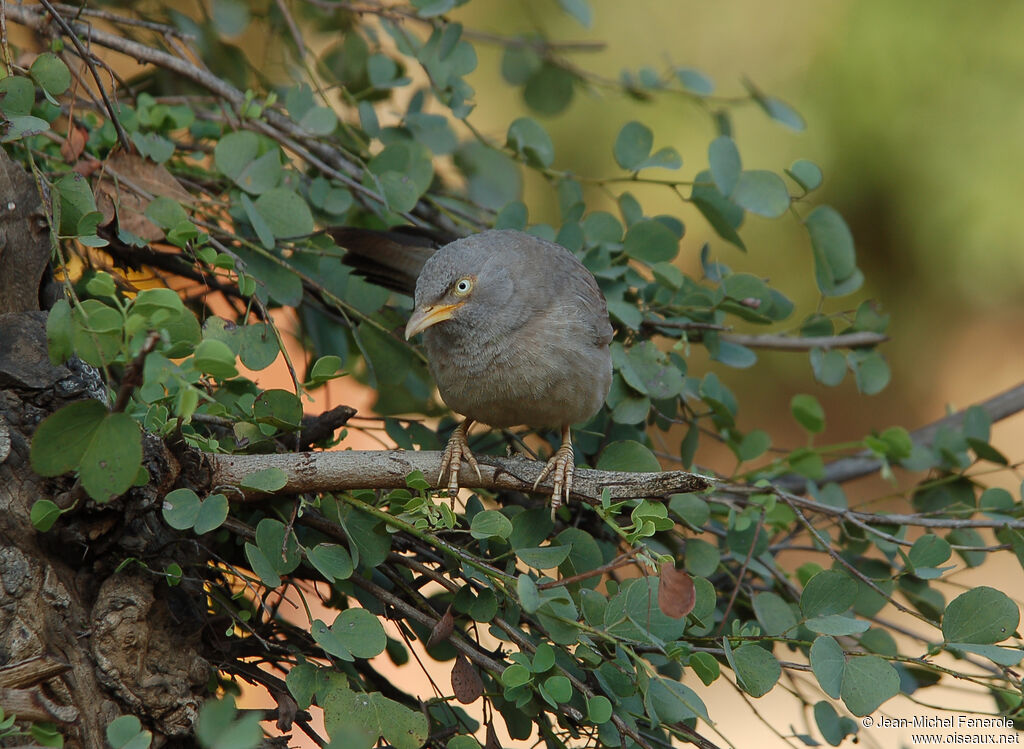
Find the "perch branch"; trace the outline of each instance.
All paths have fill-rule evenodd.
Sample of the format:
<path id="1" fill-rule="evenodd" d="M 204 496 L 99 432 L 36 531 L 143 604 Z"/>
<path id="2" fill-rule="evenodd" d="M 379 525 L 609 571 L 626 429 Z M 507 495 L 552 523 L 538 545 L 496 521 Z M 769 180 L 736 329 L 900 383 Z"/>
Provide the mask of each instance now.
<path id="1" fill-rule="evenodd" d="M 436 477 L 440 474 L 441 451 L 383 451 L 339 451 L 261 455 L 227 455 L 203 453 L 202 457 L 210 470 L 210 485 L 240 485 L 249 474 L 268 468 L 280 468 L 286 475 L 286 482 L 280 493 L 330 492 L 361 488 L 393 489 L 406 487 L 406 475 L 419 470 L 433 488 L 442 488 Z M 665 497 L 672 494 L 702 491 L 711 485 L 706 477 L 682 471 L 639 473 L 597 470 L 579 467 L 574 477 L 573 496 L 591 504 L 599 504 L 606 488 L 612 500 L 648 497 Z M 530 492 L 543 467 L 542 463 L 522 458 L 503 458 L 479 455 L 481 478 L 465 463 L 460 467 L 459 482 L 462 487 Z M 552 488 L 549 482 L 538 487 L 537 493 L 551 494 Z M 257 498 L 261 493 L 246 491 L 246 498 Z"/>

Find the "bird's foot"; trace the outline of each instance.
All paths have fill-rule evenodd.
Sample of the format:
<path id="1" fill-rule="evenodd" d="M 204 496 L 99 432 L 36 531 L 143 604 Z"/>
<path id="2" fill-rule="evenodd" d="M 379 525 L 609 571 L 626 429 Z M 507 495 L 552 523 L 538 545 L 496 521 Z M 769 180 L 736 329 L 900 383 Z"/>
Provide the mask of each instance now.
<path id="1" fill-rule="evenodd" d="M 551 501 L 551 517 L 554 522 L 557 510 L 563 503 L 568 504 L 571 491 L 575 467 L 573 450 L 571 442 L 566 439 L 556 452 L 548 461 L 541 473 L 534 482 L 533 487 L 535 491 L 539 484 L 550 475 L 553 481 L 553 491 Z"/>
<path id="2" fill-rule="evenodd" d="M 438 478 L 438 484 L 441 484 L 446 474 L 448 474 L 447 489 L 453 505 L 459 489 L 458 477 L 462 460 L 466 461 L 474 470 L 478 478 L 482 480 L 481 474 L 478 463 L 469 446 L 466 435 L 471 421 L 467 419 L 454 430 L 443 452 L 440 472 Z"/>

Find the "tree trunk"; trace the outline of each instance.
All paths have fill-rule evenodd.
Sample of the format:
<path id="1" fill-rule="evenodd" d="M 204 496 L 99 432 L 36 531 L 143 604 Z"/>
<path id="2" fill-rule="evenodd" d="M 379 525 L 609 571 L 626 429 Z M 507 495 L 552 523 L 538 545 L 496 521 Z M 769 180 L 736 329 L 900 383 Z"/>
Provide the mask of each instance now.
<path id="1" fill-rule="evenodd" d="M 106 747 L 105 726 L 122 714 L 135 714 L 154 735 L 153 745 L 190 744 L 195 715 L 212 670 L 201 654 L 197 608 L 204 605 L 201 588 L 169 587 L 162 576 L 150 573 L 183 554 L 157 516 L 165 482 L 178 472 L 160 442 L 146 443 L 150 482 L 103 506 L 86 499 L 69 478 L 44 479 L 31 470 L 30 449 L 32 434 L 43 419 L 69 401 L 90 397 L 107 400 L 100 373 L 74 360 L 66 366 L 53 366 L 48 359 L 45 330 L 46 313 L 38 311 L 39 288 L 50 253 L 50 238 L 33 179 L 0 151 L 0 386 L 0 707 L 6 715 L 16 714 L 23 728 L 30 722 L 53 721 L 69 747 Z M 49 499 L 67 511 L 49 533 L 38 533 L 31 520 L 32 506 L 40 499 Z M 9 741 L 26 744 L 24 736 Z"/>

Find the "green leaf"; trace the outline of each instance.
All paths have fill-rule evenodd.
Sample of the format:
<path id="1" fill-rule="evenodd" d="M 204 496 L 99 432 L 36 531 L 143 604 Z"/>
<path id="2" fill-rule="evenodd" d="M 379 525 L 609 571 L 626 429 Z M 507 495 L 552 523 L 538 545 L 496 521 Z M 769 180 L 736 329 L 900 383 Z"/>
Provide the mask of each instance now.
<path id="1" fill-rule="evenodd" d="M 809 661 L 816 679 L 824 692 L 834 699 L 839 699 L 846 662 L 846 657 L 836 640 L 829 636 L 819 636 L 814 641 L 809 652 Z"/>
<path id="2" fill-rule="evenodd" d="M 195 534 L 200 535 L 213 531 L 221 526 L 228 516 L 229 504 L 225 495 L 217 493 L 206 498 L 200 505 L 193 527 Z"/>
<path id="3" fill-rule="evenodd" d="M 281 575 L 289 573 L 295 570 L 301 561 L 298 543 L 293 532 L 288 529 L 282 522 L 271 518 L 264 518 L 257 524 L 255 536 L 256 545 L 274 569 L 277 574 Z"/>
<path id="4" fill-rule="evenodd" d="M 544 546 L 542 547 L 529 547 L 516 549 L 515 554 L 525 564 L 536 569 L 542 570 L 555 568 L 566 559 L 571 551 L 571 546 Z"/>
<path id="5" fill-rule="evenodd" d="M 524 685 L 530 682 L 532 675 L 529 669 L 520 664 L 514 664 L 505 668 L 501 675 L 501 681 L 504 687 L 511 689 Z"/>
<path id="6" fill-rule="evenodd" d="M 820 187 L 823 177 L 821 169 L 815 163 L 805 159 L 796 160 L 785 172 L 806 191 L 810 192 Z"/>
<path id="7" fill-rule="evenodd" d="M 689 573 L 703 577 L 710 577 L 718 567 L 721 557 L 719 550 L 716 546 L 697 538 L 691 538 L 686 542 L 685 559 L 685 568 Z"/>
<path id="8" fill-rule="evenodd" d="M 616 161 L 622 169 L 636 170 L 639 166 L 650 154 L 653 143 L 653 132 L 645 125 L 636 121 L 631 121 L 621 128 L 613 146 L 613 153 Z"/>
<path id="9" fill-rule="evenodd" d="M 419 16 L 426 18 L 434 17 L 446 13 L 455 7 L 455 0 L 412 0 L 412 4 L 416 9 Z"/>
<path id="10" fill-rule="evenodd" d="M 705 686 L 708 686 L 718 679 L 720 675 L 720 664 L 710 653 L 702 652 L 698 652 L 691 655 L 689 664 L 695 673 Z"/>
<path id="11" fill-rule="evenodd" d="M 852 235 L 841 215 L 831 206 L 823 205 L 815 208 L 807 217 L 804 222 L 810 237 L 815 268 L 815 277 L 819 289 L 825 296 L 838 296 L 850 293 L 858 289 L 864 278 L 856 266 L 856 257 Z"/>
<path id="12" fill-rule="evenodd" d="M 16 117 L 29 115 L 34 104 L 35 96 L 35 88 L 28 78 L 21 76 L 6 76 L 0 80 L 0 109 L 8 120 Z M 43 124 L 43 130 L 49 129 L 49 124 L 44 120 L 40 120 Z"/>
<path id="13" fill-rule="evenodd" d="M 854 715 L 860 717 L 872 713 L 884 702 L 898 693 L 900 681 L 899 674 L 889 663 L 877 656 L 850 657 L 844 671 L 840 696 L 847 707 Z"/>
<path id="14" fill-rule="evenodd" d="M 866 395 L 874 395 L 884 389 L 889 383 L 891 376 L 889 367 L 882 355 L 876 351 L 858 351 L 850 351 L 847 358 L 854 373 L 858 389 L 862 393 Z"/>
<path id="15" fill-rule="evenodd" d="M 731 196 L 736 203 L 748 211 L 769 218 L 779 217 L 788 210 L 790 203 L 789 194 L 784 181 L 775 173 L 765 170 L 751 170 L 740 173 Z"/>
<path id="16" fill-rule="evenodd" d="M 200 498 L 193 490 L 186 488 L 179 488 L 165 495 L 162 507 L 162 516 L 169 526 L 177 530 L 186 530 L 193 527 L 199 515 L 201 505 Z"/>
<path id="17" fill-rule="evenodd" d="M 745 246 L 737 231 L 742 224 L 745 215 L 743 209 L 721 194 L 714 185 L 710 171 L 702 171 L 696 175 L 690 199 L 718 235 L 741 249 L 745 250 Z"/>
<path id="18" fill-rule="evenodd" d="M 648 696 L 659 720 L 666 723 L 675 723 L 699 717 L 706 721 L 710 721 L 705 704 L 695 691 L 680 682 L 661 677 L 651 679 L 648 689 Z"/>
<path id="19" fill-rule="evenodd" d="M 791 410 L 794 417 L 801 426 L 809 432 L 813 434 L 821 433 L 825 426 L 825 413 L 820 403 L 813 395 L 799 394 L 793 397 L 791 401 Z"/>
<path id="20" fill-rule="evenodd" d="M 753 607 L 755 615 L 765 633 L 771 636 L 779 636 L 789 633 L 797 624 L 797 617 L 793 610 L 787 602 L 775 593 L 765 592 L 757 594 L 753 597 Z"/>
<path id="21" fill-rule="evenodd" d="M 1018 665 L 1024 657 L 1024 651 L 1019 647 L 1001 647 L 993 645 L 985 645 L 949 642 L 945 644 L 949 648 L 977 654 L 989 659 L 1000 666 L 1013 667 Z"/>
<path id="22" fill-rule="evenodd" d="M 704 74 L 696 69 L 681 67 L 675 69 L 675 73 L 678 80 L 685 90 L 691 93 L 702 97 L 711 95 L 714 91 L 714 86 L 712 81 Z"/>
<path id="23" fill-rule="evenodd" d="M 823 384 L 834 387 L 841 383 L 845 376 L 847 369 L 847 360 L 843 353 L 837 350 L 824 351 L 815 347 L 810 353 L 810 361 L 815 378 Z"/>
<path id="24" fill-rule="evenodd" d="M 64 62 L 53 53 L 47 52 L 36 57 L 29 69 L 29 74 L 42 89 L 51 97 L 56 97 L 62 94 L 69 88 L 71 81 L 71 74 Z"/>
<path id="25" fill-rule="evenodd" d="M 555 153 L 553 142 L 544 128 L 534 119 L 527 117 L 520 117 L 513 121 L 509 127 L 507 135 L 507 145 L 518 154 L 525 158 L 528 163 L 535 166 L 549 167 L 553 162 Z"/>
<path id="26" fill-rule="evenodd" d="M 535 613 L 541 604 L 541 601 L 536 584 L 532 578 L 526 573 L 520 573 L 517 577 L 517 594 L 523 609 L 527 613 Z"/>
<path id="27" fill-rule="evenodd" d="M 931 533 L 927 533 L 919 538 L 914 543 L 908 554 L 911 565 L 916 568 L 937 567 L 945 562 L 950 558 L 952 552 L 949 542 Z"/>
<path id="28" fill-rule="evenodd" d="M 591 28 L 593 20 L 592 15 L 592 10 L 587 0 L 558 0 L 558 3 L 564 11 L 578 21 L 580 25 L 587 29 Z"/>
<path id="29" fill-rule="evenodd" d="M 636 472 L 657 472 L 661 470 L 658 460 L 649 449 L 640 443 L 632 440 L 622 440 L 611 443 L 605 447 L 598 461 L 597 467 L 601 470 Z"/>
<path id="30" fill-rule="evenodd" d="M 524 96 L 527 106 L 538 113 L 549 116 L 558 115 L 568 107 L 573 97 L 575 77 L 562 67 L 546 63 L 527 80 L 524 90 Z"/>
<path id="31" fill-rule="evenodd" d="M 836 614 L 843 613 L 853 605 L 857 594 L 857 583 L 848 576 L 840 572 L 831 570 L 823 570 L 812 577 L 805 586 L 800 599 L 800 607 L 806 619 L 829 614 Z"/>
<path id="32" fill-rule="evenodd" d="M 250 194 L 259 195 L 277 186 L 283 175 L 280 151 L 276 144 L 262 151 L 263 145 L 259 137 L 251 131 L 241 131 L 230 133 L 219 140 L 214 150 L 214 162 L 218 170 L 234 181 L 238 186 Z"/>
<path id="33" fill-rule="evenodd" d="M 30 452 L 30 460 L 33 471 L 42 476 L 57 476 L 78 468 L 95 435 L 109 412 L 99 401 L 88 399 L 69 403 L 45 419 L 36 429 Z"/>
<path id="34" fill-rule="evenodd" d="M 979 586 L 956 597 L 946 608 L 942 621 L 942 631 L 945 641 L 978 644 L 991 644 L 1002 641 L 1013 635 L 1019 623 L 1019 611 L 1016 603 L 1003 593 L 989 586 Z"/>
<path id="35" fill-rule="evenodd" d="M 475 515 L 471 523 L 470 532 L 473 538 L 482 539 L 493 537 L 508 539 L 513 529 L 512 522 L 501 512 L 494 510 L 486 510 Z"/>
<path id="36" fill-rule="evenodd" d="M 204 373 L 220 379 L 229 379 L 238 375 L 235 365 L 235 353 L 222 341 L 211 339 L 206 339 L 199 344 L 194 351 L 193 358 L 197 369 Z"/>
<path id="37" fill-rule="evenodd" d="M 244 489 L 260 492 L 271 493 L 283 488 L 287 482 L 287 474 L 280 468 L 273 467 L 254 472 L 245 476 L 239 484 Z"/>
<path id="38" fill-rule="evenodd" d="M 79 465 L 79 474 L 83 487 L 92 499 L 98 502 L 106 502 L 122 494 L 132 486 L 142 464 L 141 430 L 138 423 L 124 412 L 107 413 L 95 431 Z"/>
<path id="39" fill-rule="evenodd" d="M 245 555 L 253 571 L 260 579 L 263 584 L 269 588 L 273 589 L 279 587 L 282 581 L 270 560 L 259 547 L 247 542 L 244 547 Z"/>
<path id="40" fill-rule="evenodd" d="M 301 426 L 302 412 L 302 401 L 293 393 L 280 389 L 269 389 L 260 394 L 253 403 L 253 417 L 256 422 L 269 424 L 281 429 L 293 429 Z"/>
<path id="41" fill-rule="evenodd" d="M 111 722 L 106 729 L 106 738 L 112 749 L 148 749 L 152 741 L 152 732 L 142 729 L 141 723 L 137 717 L 132 715 L 122 715 Z"/>
<path id="42" fill-rule="evenodd" d="M 835 636 L 843 636 L 862 633 L 870 628 L 870 622 L 856 619 L 840 614 L 828 614 L 816 617 L 805 620 L 804 625 L 810 630 L 819 634 Z"/>
<path id="43" fill-rule="evenodd" d="M 333 624 L 328 628 L 320 619 L 315 621 L 311 630 L 313 638 L 325 651 L 344 660 L 371 658 L 383 652 L 387 642 L 387 637 L 379 619 L 367 610 L 360 608 L 351 608 L 343 611 L 336 617 Z"/>
<path id="44" fill-rule="evenodd" d="M 768 651 L 758 645 L 750 644 L 745 644 L 733 651 L 732 656 L 738 683 L 744 691 L 755 697 L 760 697 L 772 690 L 781 675 L 781 667 L 777 659 Z"/>
<path id="45" fill-rule="evenodd" d="M 633 224 L 627 231 L 623 243 L 623 251 L 627 256 L 649 263 L 665 262 L 674 259 L 678 253 L 679 245 L 679 239 L 673 231 L 656 219 L 641 219 Z"/>
<path id="46" fill-rule="evenodd" d="M 51 529 L 63 512 L 58 505 L 52 501 L 47 499 L 41 499 L 34 502 L 30 511 L 30 520 L 34 528 L 38 531 L 44 533 Z"/>
<path id="47" fill-rule="evenodd" d="M 651 341 L 644 341 L 626 350 L 618 343 L 613 343 L 612 348 L 613 361 L 622 377 L 631 388 L 656 400 L 664 400 L 682 394 L 685 384 L 683 371 Z"/>
<path id="48" fill-rule="evenodd" d="M 721 194 L 727 197 L 731 195 L 736 186 L 742 171 L 740 155 L 732 138 L 726 135 L 721 135 L 711 142 L 708 151 L 710 171 L 716 187 Z"/>
<path id="49" fill-rule="evenodd" d="M 275 238 L 287 238 L 303 236 L 314 232 L 314 222 L 308 203 L 292 189 L 283 187 L 276 187 L 261 194 L 254 202 L 255 209 L 263 219 Z"/>
<path id="50" fill-rule="evenodd" d="M 545 680 L 543 684 L 543 689 L 556 703 L 560 704 L 568 702 L 572 697 L 573 689 L 569 679 L 561 675 L 553 675 Z"/>
<path id="51" fill-rule="evenodd" d="M 199 744 L 206 749 L 255 749 L 261 742 L 264 736 L 259 724 L 261 716 L 255 712 L 250 712 L 236 720 L 237 712 L 233 696 L 228 695 L 221 699 L 207 700 L 199 712 L 195 731 Z"/>
<path id="52" fill-rule="evenodd" d="M 602 695 L 596 695 L 587 699 L 587 719 L 596 724 L 600 724 L 608 722 L 611 718 L 613 711 L 612 705 L 608 698 Z"/>
<path id="53" fill-rule="evenodd" d="M 339 581 L 347 579 L 351 576 L 354 570 L 352 559 L 348 551 L 342 545 L 330 543 L 321 543 L 307 550 L 307 557 L 310 563 L 329 581 Z"/>

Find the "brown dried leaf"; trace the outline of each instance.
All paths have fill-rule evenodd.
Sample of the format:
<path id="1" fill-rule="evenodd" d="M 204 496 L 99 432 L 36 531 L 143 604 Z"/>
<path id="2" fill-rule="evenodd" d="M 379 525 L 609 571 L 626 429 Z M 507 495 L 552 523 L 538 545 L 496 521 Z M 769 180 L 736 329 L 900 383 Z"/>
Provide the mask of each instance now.
<path id="1" fill-rule="evenodd" d="M 427 647 L 431 648 L 449 639 L 454 629 L 454 620 L 451 606 L 449 606 L 445 613 L 437 622 L 433 628 L 427 642 Z"/>
<path id="2" fill-rule="evenodd" d="M 62 144 L 60 148 L 61 155 L 67 163 L 74 163 L 81 156 L 87 141 L 87 134 L 84 129 L 77 127 L 72 127 L 67 138 Z"/>
<path id="3" fill-rule="evenodd" d="M 143 215 L 151 200 L 139 192 L 150 195 L 168 197 L 185 204 L 192 203 L 192 197 L 175 179 L 166 168 L 138 155 L 120 151 L 104 161 L 104 175 L 96 189 L 97 206 L 104 216 L 102 225 L 106 226 L 117 216 L 120 227 L 148 241 L 156 241 L 164 237 L 163 231 Z"/>
<path id="4" fill-rule="evenodd" d="M 673 563 L 664 563 L 661 567 L 659 578 L 659 608 L 666 615 L 676 619 L 683 618 L 693 610 L 696 596 L 694 583 L 688 573 L 683 570 L 676 569 Z"/>
<path id="5" fill-rule="evenodd" d="M 461 652 L 456 658 L 451 675 L 451 681 L 453 692 L 457 700 L 463 704 L 471 704 L 482 696 L 484 689 L 482 680 L 476 670 L 465 655 Z"/>

